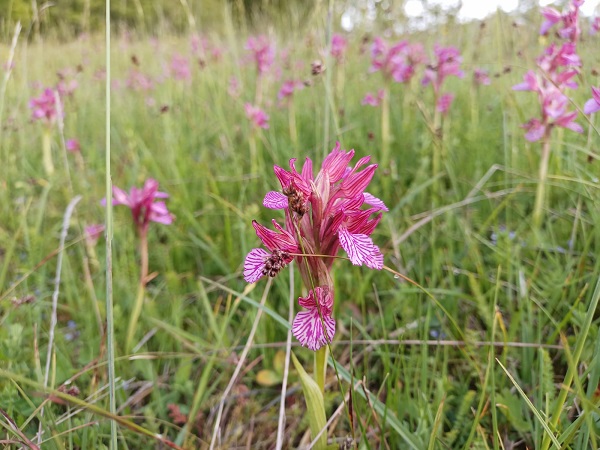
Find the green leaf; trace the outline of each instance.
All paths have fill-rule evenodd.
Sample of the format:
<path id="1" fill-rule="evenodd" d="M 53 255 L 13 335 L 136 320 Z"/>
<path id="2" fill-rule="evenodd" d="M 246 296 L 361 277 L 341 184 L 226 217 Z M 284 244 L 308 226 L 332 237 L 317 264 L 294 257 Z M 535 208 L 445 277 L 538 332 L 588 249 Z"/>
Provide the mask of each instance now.
<path id="1" fill-rule="evenodd" d="M 307 407 L 307 411 L 311 433 L 313 440 L 322 429 L 326 427 L 326 418 L 324 404 L 324 398 L 318 385 L 306 372 L 292 351 L 291 355 L 293 363 L 299 375 Z M 323 450 L 327 448 L 327 435 L 324 431 L 313 448 L 317 450 Z"/>

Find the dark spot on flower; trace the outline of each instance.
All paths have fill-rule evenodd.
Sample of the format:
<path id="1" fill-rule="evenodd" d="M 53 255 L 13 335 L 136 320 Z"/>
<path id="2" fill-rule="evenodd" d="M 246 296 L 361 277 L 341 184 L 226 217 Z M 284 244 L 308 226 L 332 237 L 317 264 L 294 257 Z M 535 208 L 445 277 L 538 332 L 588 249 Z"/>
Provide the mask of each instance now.
<path id="1" fill-rule="evenodd" d="M 265 264 L 262 270 L 262 274 L 267 276 L 274 277 L 284 268 L 291 259 L 289 252 L 275 249 L 272 253 L 270 257 L 265 261 Z"/>

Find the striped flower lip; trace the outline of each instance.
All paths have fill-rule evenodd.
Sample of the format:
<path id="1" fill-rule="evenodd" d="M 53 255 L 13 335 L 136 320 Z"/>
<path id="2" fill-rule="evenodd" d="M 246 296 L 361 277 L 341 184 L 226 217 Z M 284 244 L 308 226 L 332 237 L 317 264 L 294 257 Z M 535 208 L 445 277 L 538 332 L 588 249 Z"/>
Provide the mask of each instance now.
<path id="1" fill-rule="evenodd" d="M 317 287 L 309 292 L 308 297 L 300 297 L 298 301 L 299 305 L 307 310 L 298 313 L 295 318 L 292 325 L 292 333 L 303 346 L 315 351 L 332 340 L 335 333 L 335 321 L 332 317 L 333 299 L 333 294 L 331 290 L 327 285 L 323 287 Z"/>

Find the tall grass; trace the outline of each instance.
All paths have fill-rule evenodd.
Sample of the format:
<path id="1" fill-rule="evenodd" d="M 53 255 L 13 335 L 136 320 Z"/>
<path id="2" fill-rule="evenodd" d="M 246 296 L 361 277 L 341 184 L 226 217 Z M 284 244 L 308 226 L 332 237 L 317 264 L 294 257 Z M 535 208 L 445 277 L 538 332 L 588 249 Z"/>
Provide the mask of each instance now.
<path id="1" fill-rule="evenodd" d="M 153 176 L 170 195 L 168 206 L 176 217 L 174 225 L 149 228 L 149 271 L 158 273 L 148 284 L 130 353 L 125 347 L 129 318 L 135 305 L 139 272 L 136 236 L 128 210 L 115 208 L 112 227 L 115 379 L 110 381 L 106 364 L 109 338 L 102 324 L 111 311 L 104 294 L 110 284 L 103 267 L 111 248 L 85 246 L 84 226 L 105 221 L 100 200 L 108 194 L 103 182 L 108 135 L 105 131 L 104 41 L 98 36 L 65 42 L 19 40 L 0 115 L 0 215 L 0 402 L 6 439 L 23 441 L 20 433 L 44 448 L 94 448 L 110 443 L 110 423 L 118 423 L 119 448 L 158 448 L 158 441 L 189 448 L 209 448 L 218 411 L 259 309 L 263 314 L 244 362 L 222 405 L 217 447 L 271 448 L 276 444 L 284 354 L 288 332 L 290 274 L 283 272 L 274 279 L 264 306 L 259 303 L 265 286 L 247 287 L 240 272 L 244 256 L 259 243 L 250 222 L 271 220 L 260 204 L 266 192 L 278 188 L 272 165 L 285 166 L 291 157 L 321 159 L 324 142 L 332 149 L 336 140 L 377 162 L 382 156 L 381 111 L 360 103 L 365 93 L 381 88 L 378 74 L 368 74 L 369 56 L 360 52 L 362 32 L 352 32 L 344 70 L 344 95 L 333 109 L 333 93 L 321 79 L 310 76 L 310 64 L 326 46 L 322 14 L 308 28 L 270 35 L 280 49 L 288 48 L 290 64 L 263 83 L 263 102 L 270 115 L 270 128 L 254 135 L 261 158 L 259 175 L 251 172 L 249 139 L 253 131 L 244 114 L 244 102 L 254 99 L 255 71 L 245 60 L 244 41 L 232 25 L 207 40 L 224 51 L 221 57 L 191 55 L 188 37 L 152 39 L 113 36 L 111 48 L 110 171 L 114 185 L 127 188 Z M 541 51 L 533 26 L 511 25 L 513 18 L 498 14 L 481 27 L 476 23 L 406 36 L 430 49 L 436 41 L 458 46 L 464 56 L 465 79 L 447 80 L 457 98 L 444 122 L 444 159 L 439 177 L 432 180 L 430 165 L 435 141 L 418 106 L 433 103 L 433 93 L 418 86 L 392 83 L 389 90 L 390 156 L 398 173 L 379 171 L 371 191 L 390 207 L 373 238 L 385 254 L 385 265 L 425 287 L 431 295 L 387 271 L 377 272 L 339 264 L 335 273 L 337 334 L 331 348 L 342 382 L 341 392 L 332 370 L 327 374 L 325 404 L 329 418 L 352 389 L 351 417 L 342 412 L 329 428 L 330 442 L 342 443 L 354 427 L 358 448 L 552 448 L 597 449 L 600 363 L 597 313 L 600 231 L 597 131 L 581 136 L 565 131 L 553 144 L 547 183 L 551 188 L 539 237 L 532 224 L 540 151 L 524 140 L 520 125 L 535 111 L 529 100 L 510 90 Z M 56 174 L 47 177 L 42 163 L 41 128 L 29 120 L 28 100 L 43 87 L 57 83 L 56 71 L 81 65 L 76 91 L 64 101 L 64 137 L 55 126 L 51 139 Z M 299 448 L 310 442 L 298 376 L 289 371 L 283 448 Z M 591 69 L 598 66 L 597 38 L 588 37 L 579 46 L 584 66 L 573 104 L 581 106 L 598 79 Z M 276 91 L 285 78 L 310 80 L 310 86 L 293 94 L 298 143 L 290 133 L 288 110 L 276 107 Z M 60 250 L 63 264 L 49 388 L 44 387 L 54 275 Z M 84 166 L 69 153 L 72 192 L 58 152 L 63 138 L 79 138 Z M 175 52 L 190 59 L 193 77 L 187 83 L 165 73 Z M 72 217 L 64 249 L 58 245 L 64 212 L 73 195 L 83 195 Z M 133 69 L 156 81 L 149 92 L 128 88 L 125 81 Z M 477 65 L 489 70 L 493 84 L 473 89 L 470 76 Z M 242 90 L 238 98 L 227 93 L 231 76 L 238 77 Z M 298 347 L 295 353 L 307 368 L 313 355 Z M 107 386 L 115 384 L 115 411 L 111 411 Z M 327 125 L 327 115 L 334 115 L 340 127 Z M 10 47 L 7 41 L 0 51 L 3 62 Z M 301 293 L 298 276 L 293 281 L 296 293 Z M 34 441 L 41 421 L 41 442 Z"/>

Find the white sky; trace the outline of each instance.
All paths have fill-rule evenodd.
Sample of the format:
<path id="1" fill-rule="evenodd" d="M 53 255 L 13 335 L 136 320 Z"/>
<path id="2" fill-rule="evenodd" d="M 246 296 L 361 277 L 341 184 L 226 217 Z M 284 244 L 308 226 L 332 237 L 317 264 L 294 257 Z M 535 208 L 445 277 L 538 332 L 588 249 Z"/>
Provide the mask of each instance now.
<path id="1" fill-rule="evenodd" d="M 517 7 L 519 2 L 518 0 L 462 0 L 463 5 L 459 12 L 459 19 L 482 19 L 495 12 L 498 7 L 507 12 L 511 11 Z M 420 0 L 408 0 L 405 5 L 405 9 L 408 16 L 413 17 L 420 17 L 423 13 L 423 7 Z M 589 16 L 600 13 L 594 9 L 598 7 L 600 0 L 586 0 L 580 9 L 584 15 Z M 456 6 L 459 0 L 433 0 L 429 3 L 445 6 Z M 540 6 L 550 6 L 555 2 L 551 0 L 539 0 Z M 562 10 L 559 6 L 557 9 Z"/>

